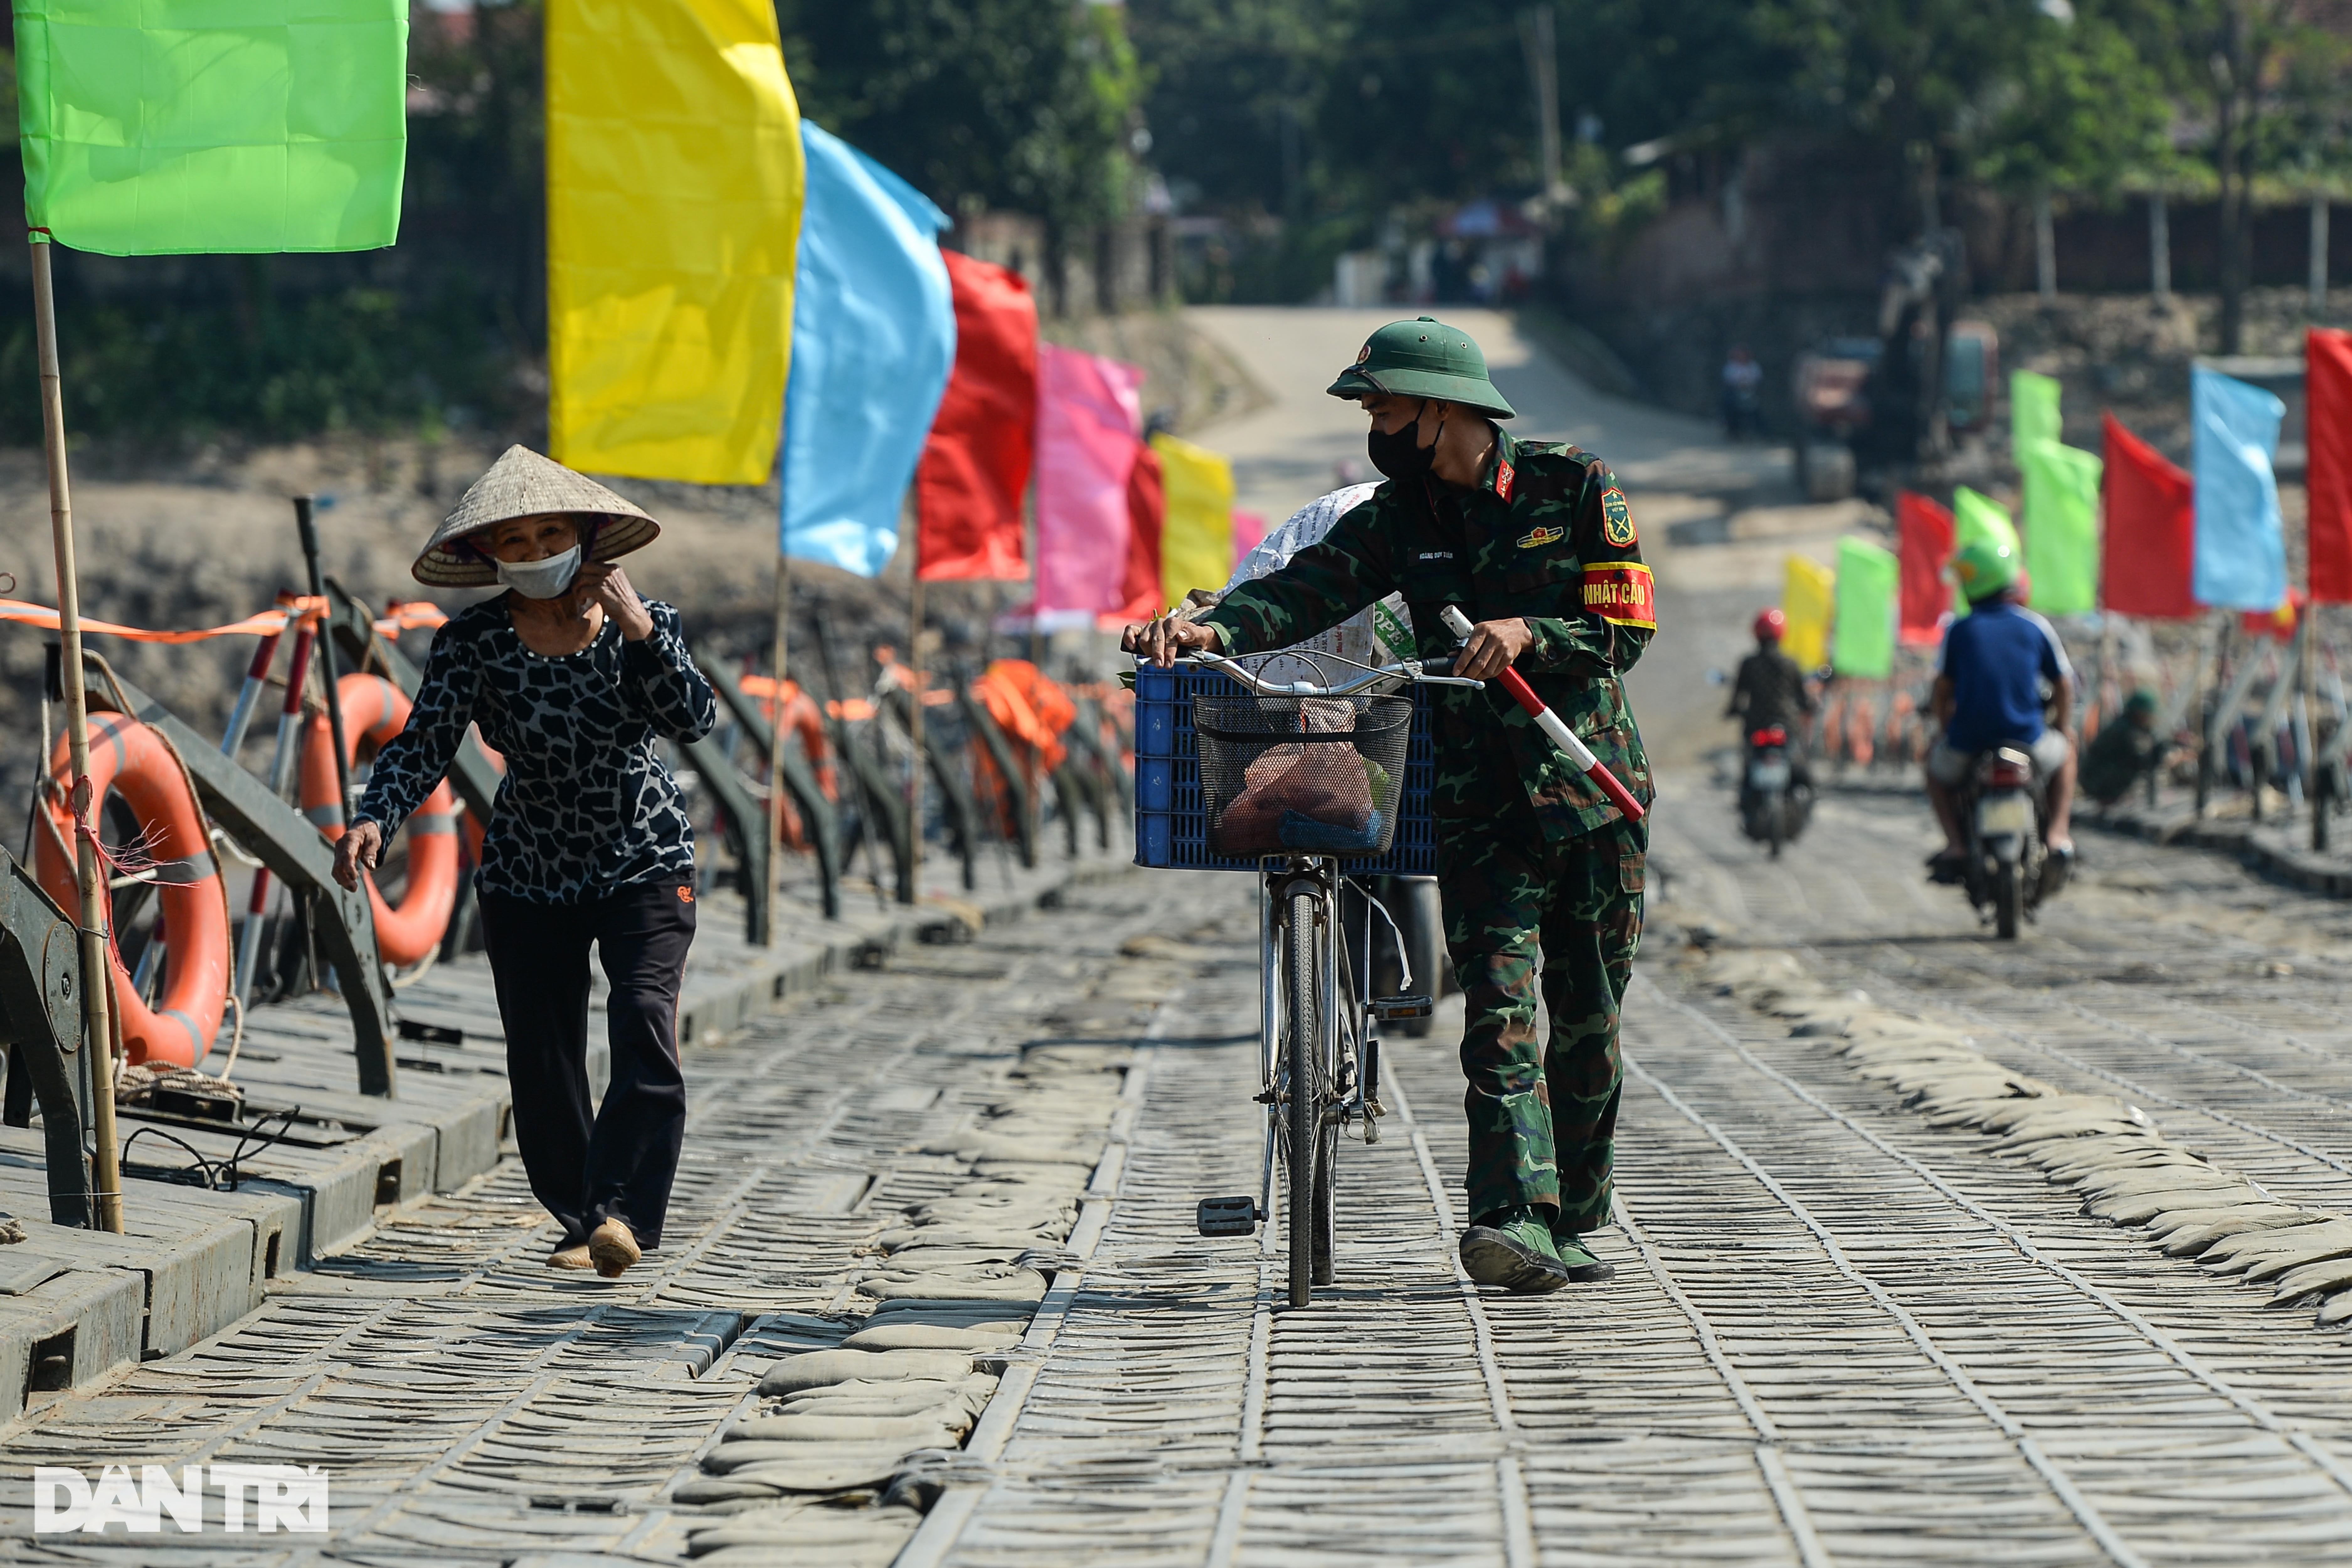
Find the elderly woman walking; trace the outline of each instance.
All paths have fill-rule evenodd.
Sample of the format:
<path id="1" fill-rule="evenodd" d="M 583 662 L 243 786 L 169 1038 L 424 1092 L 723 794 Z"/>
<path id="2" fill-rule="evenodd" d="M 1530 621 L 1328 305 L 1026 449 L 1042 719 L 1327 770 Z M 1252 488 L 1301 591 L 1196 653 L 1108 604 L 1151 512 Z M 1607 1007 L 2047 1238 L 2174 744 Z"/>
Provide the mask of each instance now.
<path id="1" fill-rule="evenodd" d="M 619 495 L 517 445 L 467 490 L 412 568 L 416 580 L 436 587 L 507 585 L 508 593 L 462 610 L 437 633 L 408 726 L 381 752 L 351 828 L 337 844 L 336 878 L 348 889 L 375 865 L 383 844 L 445 774 L 471 721 L 507 763 L 475 883 L 506 1041 L 515 1133 L 533 1193 L 562 1228 L 548 1265 L 617 1277 L 659 1242 L 687 1115 L 674 1026 L 681 977 L 695 927 L 696 852 L 678 787 L 656 752 L 657 739 L 693 742 L 716 723 L 714 692 L 689 658 L 675 607 L 642 599 L 613 560 L 653 542 L 659 525 Z M 602 1106 L 593 1116 L 585 1065 L 591 943 L 607 973 L 611 1075 Z"/>

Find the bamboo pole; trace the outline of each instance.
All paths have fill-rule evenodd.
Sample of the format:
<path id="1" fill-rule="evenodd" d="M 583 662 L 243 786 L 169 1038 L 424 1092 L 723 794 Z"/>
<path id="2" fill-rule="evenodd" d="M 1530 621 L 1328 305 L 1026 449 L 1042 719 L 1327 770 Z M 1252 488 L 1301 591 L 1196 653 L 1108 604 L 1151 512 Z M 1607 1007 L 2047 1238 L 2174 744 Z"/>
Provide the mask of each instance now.
<path id="1" fill-rule="evenodd" d="M 340 665 L 331 632 L 331 616 L 322 620 L 313 650 L 321 668 L 324 707 L 329 720 L 337 783 L 337 828 L 348 825 L 354 804 L 351 789 L 351 755 L 340 700 Z M 310 595 L 323 604 L 325 600 L 320 542 L 314 521 L 314 498 L 307 494 L 292 497 L 300 546 L 305 555 Z"/>
<path id="2" fill-rule="evenodd" d="M 2200 637 L 2195 677 L 2190 700 L 2199 738 L 2195 781 L 2194 816 L 2200 821 L 2208 816 L 2217 765 L 2215 755 L 2218 707 L 2208 707 L 2209 679 L 2213 703 L 2218 704 L 2222 679 L 2221 671 L 2226 659 L 2228 624 L 2225 613 L 2218 613 L 2221 618 L 2209 621 L 2210 637 Z"/>
<path id="3" fill-rule="evenodd" d="M 770 795 L 766 826 L 767 845 L 765 885 L 759 895 L 767 900 L 766 937 L 771 946 L 775 942 L 781 905 L 780 887 L 783 834 L 784 784 L 782 771 L 786 724 L 784 688 L 787 668 L 790 583 L 789 559 L 780 543 L 775 574 L 771 668 L 774 686 L 770 727 L 769 786 Z"/>
<path id="4" fill-rule="evenodd" d="M 2315 851 L 2326 848 L 2326 802 L 2321 798 L 2316 752 L 2316 670 L 2320 644 L 2317 622 L 2319 605 L 2314 601 L 2306 603 L 2298 632 L 2305 641 L 2299 664 L 2299 710 L 2302 721 L 2298 742 L 2298 760 L 2305 800 L 2312 819 L 2311 838 Z"/>
<path id="5" fill-rule="evenodd" d="M 911 582 L 909 604 L 909 642 L 907 664 L 909 674 L 909 727 L 913 755 L 907 789 L 911 879 L 917 900 L 921 899 L 920 878 L 923 841 L 922 820 L 924 755 L 925 693 L 922 650 L 925 616 L 925 587 L 918 559 Z"/>
<path id="6" fill-rule="evenodd" d="M 75 820 L 83 1009 L 89 1060 L 93 1067 L 89 1110 L 93 1142 L 96 1226 L 120 1235 L 125 1229 L 114 1109 L 113 1030 L 110 1019 L 106 887 L 94 846 L 98 810 L 89 775 L 88 719 L 79 614 L 78 584 L 55 313 L 50 241 L 46 230 L 34 230 L 31 239 L 37 357 L 50 500 L 67 731 L 72 779 L 68 800 Z"/>

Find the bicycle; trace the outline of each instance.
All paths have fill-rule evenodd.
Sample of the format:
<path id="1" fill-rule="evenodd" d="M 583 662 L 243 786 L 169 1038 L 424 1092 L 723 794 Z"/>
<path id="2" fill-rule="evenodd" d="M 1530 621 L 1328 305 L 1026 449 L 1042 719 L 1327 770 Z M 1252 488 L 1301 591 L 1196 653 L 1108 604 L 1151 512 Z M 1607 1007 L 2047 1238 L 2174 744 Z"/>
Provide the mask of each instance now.
<path id="1" fill-rule="evenodd" d="M 1402 931 L 1370 887 L 1370 872 L 1402 870 L 1390 853 L 1403 817 L 1426 811 L 1426 782 L 1408 779 L 1407 744 L 1418 703 L 1393 695 L 1398 685 L 1480 687 L 1485 683 L 1445 673 L 1451 661 L 1414 661 L 1371 668 L 1326 654 L 1297 655 L 1318 668 L 1346 663 L 1363 673 L 1344 681 L 1276 683 L 1223 656 L 1193 653 L 1177 664 L 1231 679 L 1236 694 L 1192 693 L 1190 725 L 1198 749 L 1200 840 L 1184 854 L 1139 854 L 1142 863 L 1255 870 L 1260 879 L 1260 1103 L 1265 1119 L 1259 1193 L 1200 1200 L 1195 1226 L 1203 1237 L 1248 1237 L 1275 1219 L 1278 1177 L 1293 1307 L 1309 1305 L 1315 1287 L 1333 1283 L 1334 1167 L 1342 1133 L 1355 1124 L 1367 1144 L 1379 1142 L 1380 1025 L 1432 1016 L 1433 994 L 1416 991 Z M 1292 841 L 1265 847 L 1258 816 L 1236 829 L 1232 821 L 1247 805 L 1253 767 L 1263 776 L 1285 768 L 1309 775 L 1307 791 L 1328 784 L 1341 796 L 1361 783 L 1369 821 L 1340 812 L 1330 821 L 1293 810 L 1271 829 Z M 1397 937 L 1403 990 L 1383 997 L 1371 994 L 1372 913 L 1377 912 Z M 1181 752 L 1180 726 L 1171 725 L 1155 756 L 1139 717 L 1139 801 L 1155 795 L 1146 766 Z M 1425 849 L 1434 835 L 1423 820 L 1412 837 Z M 1173 689 L 1158 705 L 1171 710 L 1184 702 Z"/>

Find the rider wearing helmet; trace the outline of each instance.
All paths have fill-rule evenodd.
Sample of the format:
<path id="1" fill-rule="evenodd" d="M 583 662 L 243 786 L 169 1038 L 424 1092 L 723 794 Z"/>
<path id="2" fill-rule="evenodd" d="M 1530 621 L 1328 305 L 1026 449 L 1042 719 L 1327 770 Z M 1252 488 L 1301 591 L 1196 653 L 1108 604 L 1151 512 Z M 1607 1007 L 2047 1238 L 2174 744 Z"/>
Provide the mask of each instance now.
<path id="1" fill-rule="evenodd" d="M 1744 658 L 1738 671 L 1725 717 L 1741 720 L 1743 738 L 1760 730 L 1780 727 L 1787 734 L 1786 752 L 1796 778 L 1806 774 L 1798 742 L 1801 719 L 1814 711 L 1814 700 L 1805 683 L 1803 671 L 1780 647 L 1786 629 L 1786 616 L 1775 606 L 1760 612 L 1752 625 L 1758 650 Z"/>
<path id="2" fill-rule="evenodd" d="M 1514 416 L 1467 335 L 1428 318 L 1381 327 L 1327 391 L 1360 404 L 1370 419 L 1368 455 L 1388 481 L 1269 575 L 1236 585 L 1196 621 L 1171 616 L 1128 630 L 1123 647 L 1165 664 L 1186 647 L 1238 655 L 1296 645 L 1394 593 L 1402 593 L 1422 658 L 1454 658 L 1456 673 L 1486 680 L 1513 666 L 1641 802 L 1651 798 L 1650 773 L 1622 681 L 1654 633 L 1654 594 L 1626 499 L 1604 462 L 1569 445 L 1517 440 L 1495 423 Z M 1449 948 L 1465 995 L 1469 1226 L 1460 1242 L 1463 1265 L 1474 1281 L 1534 1293 L 1612 1274 L 1580 1238 L 1611 1220 L 1613 1137 L 1621 1093 L 1618 1018 L 1641 929 L 1647 827 L 1626 821 L 1496 684 L 1482 689 L 1433 688 L 1437 867 Z M 1440 612 L 1457 605 L 1476 626 L 1458 653 Z M 1549 1040 L 1537 1034 L 1538 950 Z"/>
<path id="3" fill-rule="evenodd" d="M 1957 794 L 1979 753 L 2005 743 L 2029 751 L 2046 793 L 2046 847 L 2063 862 L 2074 853 L 2068 824 L 2076 768 L 2065 731 L 2071 719 L 2073 673 L 2061 642 L 2048 620 L 2023 606 L 2016 551 L 2007 542 L 1980 537 L 1960 547 L 1950 568 L 1971 613 L 1952 622 L 1946 634 L 1930 709 L 1945 730 L 1931 748 L 1926 765 L 1927 789 L 1948 843 L 1928 863 L 1937 880 L 1958 880 L 1967 853 Z"/>

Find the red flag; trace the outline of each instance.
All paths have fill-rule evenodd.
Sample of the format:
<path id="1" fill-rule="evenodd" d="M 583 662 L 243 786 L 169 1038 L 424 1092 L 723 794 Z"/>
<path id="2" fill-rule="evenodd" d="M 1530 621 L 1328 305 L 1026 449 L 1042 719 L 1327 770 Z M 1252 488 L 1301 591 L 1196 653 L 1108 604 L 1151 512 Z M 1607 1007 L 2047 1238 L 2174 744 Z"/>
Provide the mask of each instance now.
<path id="1" fill-rule="evenodd" d="M 1942 575 L 1955 547 L 1956 529 L 1952 511 L 1930 498 L 1909 491 L 1898 491 L 1896 507 L 1899 558 L 1899 639 L 1906 645 L 1934 645 L 1941 640 L 1943 617 L 1952 605 L 1952 590 Z"/>
<path id="2" fill-rule="evenodd" d="M 2352 603 L 2352 331 L 2311 329 L 2306 337 L 2306 414 L 2308 526 L 2308 578 L 2311 600 L 2317 603 Z"/>
<path id="3" fill-rule="evenodd" d="M 2109 413 L 2103 416 L 2105 436 L 2102 600 L 2105 609 L 2120 614 L 2158 619 L 2189 619 L 2201 612 L 2192 595 L 2194 543 L 2194 486 L 2189 475 L 2134 435 Z"/>
<path id="4" fill-rule="evenodd" d="M 951 251 L 945 251 L 959 334 L 954 368 L 918 469 L 918 568 L 923 580 L 1013 580 L 1027 577 L 1021 503 L 1030 478 L 1034 453 L 1038 353 L 1036 306 L 1024 280 L 1008 269 Z"/>
<path id="5" fill-rule="evenodd" d="M 1160 554 L 1165 518 L 1165 478 L 1159 456 L 1149 445 L 1139 441 L 1127 491 L 1129 522 L 1127 562 L 1120 589 L 1122 607 L 1099 617 L 1104 626 L 1148 620 L 1164 610 Z"/>
<path id="6" fill-rule="evenodd" d="M 2301 611 L 2309 601 L 2305 591 L 2290 587 L 2288 599 L 2274 610 L 2242 612 L 2241 626 L 2248 637 L 2265 637 L 2283 642 L 2294 638 Z"/>

